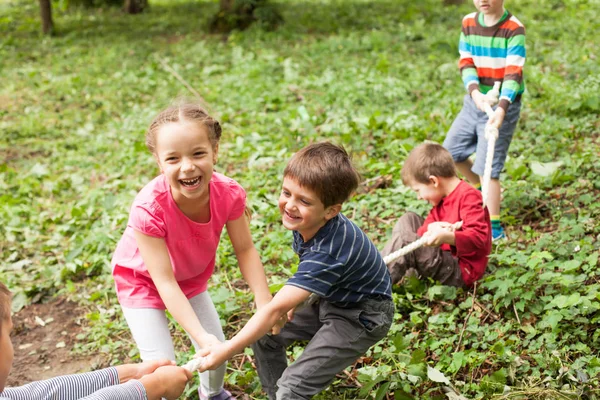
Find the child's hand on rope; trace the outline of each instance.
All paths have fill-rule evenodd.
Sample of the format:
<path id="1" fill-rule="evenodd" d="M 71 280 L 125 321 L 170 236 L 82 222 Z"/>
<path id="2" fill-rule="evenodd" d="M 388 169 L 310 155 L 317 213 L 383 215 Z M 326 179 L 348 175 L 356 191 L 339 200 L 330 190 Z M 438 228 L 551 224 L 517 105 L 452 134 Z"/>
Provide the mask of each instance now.
<path id="1" fill-rule="evenodd" d="M 425 246 L 436 247 L 440 246 L 441 244 L 445 243 L 445 238 L 448 234 L 450 230 L 444 229 L 436 229 L 432 230 L 428 230 L 423 236 L 427 239 L 425 245 Z"/>
<path id="2" fill-rule="evenodd" d="M 485 95 L 483 94 L 478 90 L 475 90 L 471 92 L 471 96 L 477 108 L 481 111 L 485 112 L 486 105 L 490 105 L 491 106 L 493 104 L 490 104 L 491 99 Z"/>
<path id="3" fill-rule="evenodd" d="M 215 370 L 235 354 L 230 348 L 229 341 L 225 341 L 216 345 L 214 345 L 209 348 L 203 349 L 198 352 L 196 356 L 200 356 L 203 357 L 203 361 L 198 371 L 203 372 L 207 370 Z"/>
<path id="4" fill-rule="evenodd" d="M 271 334 L 274 335 L 278 335 L 287 322 L 293 318 L 293 313 L 295 309 L 291 309 L 288 313 L 284 313 L 272 328 L 271 330 Z"/>
<path id="5" fill-rule="evenodd" d="M 437 222 L 433 222 L 428 225 L 428 231 L 433 230 L 445 229 L 447 230 L 452 228 L 452 224 L 448 222 L 442 221 L 435 221 Z"/>
<path id="6" fill-rule="evenodd" d="M 457 222 L 453 224 L 445 221 L 436 221 L 428 224 L 427 231 L 423 236 L 427 238 L 425 245 L 428 246 L 435 247 L 445 243 L 454 244 L 454 232 L 459 229 L 462 225 L 462 221 Z"/>
<path id="7" fill-rule="evenodd" d="M 153 373 L 146 375 L 139 380 L 144 385 L 148 399 L 156 399 L 165 398 L 170 400 L 174 400 L 179 398 L 185 388 L 187 383 L 192 377 L 192 373 L 183 368 L 172 365 L 168 365 L 157 368 Z"/>
<path id="8" fill-rule="evenodd" d="M 163 359 L 159 360 L 153 360 L 135 364 L 127 364 L 116 366 L 117 372 L 119 379 L 120 383 L 124 383 L 132 379 L 139 379 L 146 375 L 154 372 L 158 368 L 162 366 L 175 365 L 175 362 L 167 359 Z"/>
<path id="9" fill-rule="evenodd" d="M 489 118 L 488 123 L 490 125 L 497 129 L 500 129 L 500 125 L 501 126 L 505 116 L 505 112 L 503 108 L 499 107 L 497 107 L 492 117 Z"/>

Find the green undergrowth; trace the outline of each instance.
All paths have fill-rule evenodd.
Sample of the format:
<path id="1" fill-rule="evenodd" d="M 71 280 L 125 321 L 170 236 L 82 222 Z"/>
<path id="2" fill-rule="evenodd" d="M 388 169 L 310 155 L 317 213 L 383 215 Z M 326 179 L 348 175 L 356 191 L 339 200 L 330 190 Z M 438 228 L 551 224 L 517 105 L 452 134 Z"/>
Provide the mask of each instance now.
<path id="1" fill-rule="evenodd" d="M 246 188 L 253 213 L 252 232 L 274 289 L 293 272 L 298 260 L 290 248 L 291 234 L 281 227 L 276 206 L 282 171 L 292 153 L 309 142 L 327 139 L 347 146 L 365 178 L 364 188 L 343 207 L 381 249 L 397 217 L 410 210 L 424 215 L 429 209 L 402 185 L 398 174 L 407 152 L 425 139 L 440 142 L 460 109 L 464 92 L 457 70 L 457 42 L 461 17 L 472 10 L 472 4 L 443 8 L 441 0 L 409 1 L 280 1 L 286 22 L 274 33 L 255 27 L 226 36 L 206 34 L 206 24 L 218 5 L 211 1 L 152 1 L 149 12 L 131 17 L 114 8 L 64 10 L 55 2 L 56 36 L 40 36 L 37 3 L 20 0 L 0 0 L 0 278 L 15 292 L 14 309 L 60 294 L 88 305 L 88 326 L 77 347 L 77 352 L 107 354 L 105 366 L 138 357 L 117 303 L 110 274 L 110 257 L 127 221 L 128 208 L 137 191 L 158 172 L 144 145 L 144 131 L 153 116 L 175 98 L 200 93 L 223 124 L 224 133 L 217 170 L 235 178 Z M 598 398 L 600 363 L 600 280 L 598 269 L 600 222 L 598 159 L 600 152 L 600 82 L 597 41 L 598 1 L 528 0 L 506 3 L 527 27 L 526 92 L 520 124 L 510 149 L 505 171 L 502 215 L 510 240 L 494 246 L 488 272 L 473 292 L 416 281 L 395 289 L 396 319 L 388 336 L 337 379 L 319 399 L 387 399 L 450 398 L 490 399 Z M 229 337 L 249 318 L 251 297 L 241 279 L 230 243 L 224 238 L 210 290 Z M 230 389 L 263 399 L 249 349 L 230 363 L 227 381 Z M 193 355 L 185 338 L 179 330 L 176 335 L 181 363 Z M 298 357 L 302 347 L 293 347 L 289 357 Z M 185 397 L 195 397 L 192 384 Z"/>

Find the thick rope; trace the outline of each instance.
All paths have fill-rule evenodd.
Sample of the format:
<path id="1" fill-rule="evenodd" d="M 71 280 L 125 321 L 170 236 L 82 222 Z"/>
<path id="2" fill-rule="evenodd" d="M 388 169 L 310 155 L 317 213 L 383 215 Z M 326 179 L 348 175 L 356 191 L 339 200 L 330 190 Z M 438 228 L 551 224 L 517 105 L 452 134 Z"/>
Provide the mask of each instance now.
<path id="1" fill-rule="evenodd" d="M 491 179 L 492 166 L 493 158 L 494 158 L 495 144 L 499 134 L 498 129 L 486 123 L 485 132 L 485 137 L 488 142 L 486 154 L 485 164 L 482 185 L 483 208 L 486 206 L 489 193 L 489 187 Z M 491 103 L 491 104 L 495 104 L 498 102 L 499 90 L 501 82 L 497 81 L 494 85 L 493 89 L 489 91 L 486 95 Z M 485 103 L 485 111 L 489 118 L 493 117 L 494 112 L 489 103 Z"/>
<path id="2" fill-rule="evenodd" d="M 383 258 L 385 264 L 388 265 L 399 258 L 425 245 L 427 241 L 427 237 L 425 236 L 411 243 L 388 255 Z M 455 231 L 461 228 L 463 223 L 462 221 L 458 221 L 449 227 L 450 231 Z"/>
<path id="3" fill-rule="evenodd" d="M 202 365 L 204 361 L 204 357 L 197 357 L 199 358 L 194 358 L 186 363 L 181 367 L 191 372 L 193 372 L 199 369 Z"/>

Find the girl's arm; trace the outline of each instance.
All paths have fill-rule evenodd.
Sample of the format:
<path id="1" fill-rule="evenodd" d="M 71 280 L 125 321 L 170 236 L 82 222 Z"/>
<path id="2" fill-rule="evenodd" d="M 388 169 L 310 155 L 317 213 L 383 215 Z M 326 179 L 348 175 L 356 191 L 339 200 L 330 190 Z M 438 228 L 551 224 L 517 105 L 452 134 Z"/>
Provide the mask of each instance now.
<path id="1" fill-rule="evenodd" d="M 192 337 L 202 347 L 206 347 L 220 342 L 214 335 L 208 334 L 203 328 L 190 303 L 184 294 L 175 278 L 169 256 L 167 247 L 164 239 L 149 236 L 135 230 L 134 235 L 141 255 L 145 265 L 166 307 L 174 318 Z"/>
<path id="2" fill-rule="evenodd" d="M 257 308 L 261 308 L 273 298 L 269 290 L 264 270 L 260 257 L 253 243 L 248 221 L 245 215 L 243 215 L 237 219 L 227 222 L 226 227 L 238 261 L 240 270 L 245 280 L 254 294 Z"/>

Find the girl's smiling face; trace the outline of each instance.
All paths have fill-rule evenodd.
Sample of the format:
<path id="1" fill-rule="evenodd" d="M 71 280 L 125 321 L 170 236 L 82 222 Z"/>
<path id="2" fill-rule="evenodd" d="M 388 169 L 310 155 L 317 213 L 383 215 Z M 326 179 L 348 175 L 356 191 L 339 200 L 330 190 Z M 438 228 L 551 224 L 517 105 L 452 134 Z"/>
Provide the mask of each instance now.
<path id="1" fill-rule="evenodd" d="M 213 146 L 210 140 L 208 129 L 200 123 L 183 121 L 165 124 L 159 128 L 156 137 L 155 157 L 162 173 L 164 174 L 170 186 L 173 198 L 180 207 L 192 201 L 199 205 L 204 205 L 209 199 L 209 185 L 217 159 L 218 145 Z"/>

